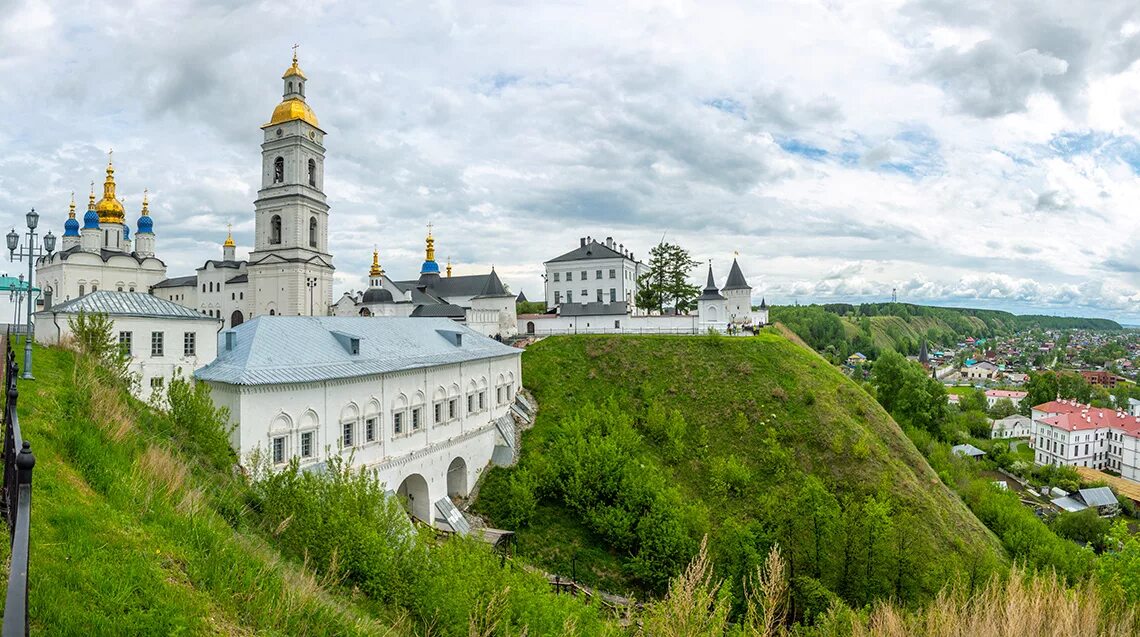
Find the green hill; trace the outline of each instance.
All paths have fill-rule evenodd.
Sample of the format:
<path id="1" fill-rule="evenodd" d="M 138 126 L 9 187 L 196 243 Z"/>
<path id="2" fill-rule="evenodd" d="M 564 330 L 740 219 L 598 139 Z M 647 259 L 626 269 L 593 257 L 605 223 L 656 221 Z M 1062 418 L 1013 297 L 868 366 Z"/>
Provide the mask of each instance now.
<path id="1" fill-rule="evenodd" d="M 523 378 L 540 405 L 536 426 L 525 434 L 518 467 L 490 471 L 475 505 L 496 524 L 518 530 L 519 551 L 548 568 L 615 592 L 645 593 L 660 590 L 664 578 L 677 572 L 707 532 L 717 571 L 735 585 L 752 573 L 769 546 L 778 542 L 790 557 L 797 613 L 825 608 L 835 594 L 858 605 L 887 595 L 907 600 L 925 599 L 958 574 L 977 575 L 1006 560 L 998 542 L 939 479 L 896 424 L 873 399 L 815 353 L 772 331 L 753 338 L 641 336 L 572 336 L 547 338 L 529 347 L 523 358 Z"/>

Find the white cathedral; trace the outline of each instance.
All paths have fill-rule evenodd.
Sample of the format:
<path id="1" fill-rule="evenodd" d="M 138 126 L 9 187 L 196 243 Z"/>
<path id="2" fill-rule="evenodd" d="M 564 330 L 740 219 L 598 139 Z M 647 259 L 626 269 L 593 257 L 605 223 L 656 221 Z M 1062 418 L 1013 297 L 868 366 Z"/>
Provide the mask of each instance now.
<path id="1" fill-rule="evenodd" d="M 96 202 L 93 190 L 81 229 L 72 203 L 60 251 L 39 261 L 36 274 L 47 292 L 44 305 L 70 300 L 100 289 L 147 292 L 222 320 L 228 328 L 260 315 L 307 316 L 389 316 L 449 318 L 488 336 L 513 336 L 517 328 L 514 298 L 495 273 L 452 277 L 450 263 L 445 278 L 434 258 L 434 242 L 429 229 L 426 258 L 418 278 L 395 282 L 382 273 L 375 254 L 368 291 L 345 295 L 333 305 L 333 259 L 328 247 L 329 208 L 324 191 L 324 132 L 306 98 L 306 78 L 295 57 L 283 76 L 283 98 L 263 127 L 261 186 L 255 204 L 255 237 L 248 260 L 238 260 L 232 235 L 226 236 L 220 259 L 207 259 L 194 275 L 167 278 L 166 264 L 155 255 L 154 223 L 145 194 L 132 245 L 123 204 L 117 199 L 113 164 L 108 162 L 102 200 Z"/>

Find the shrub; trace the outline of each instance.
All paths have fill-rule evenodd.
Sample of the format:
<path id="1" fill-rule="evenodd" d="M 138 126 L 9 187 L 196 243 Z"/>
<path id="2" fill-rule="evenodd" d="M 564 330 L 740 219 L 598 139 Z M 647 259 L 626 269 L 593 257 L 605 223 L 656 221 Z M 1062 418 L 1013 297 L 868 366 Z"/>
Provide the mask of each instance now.
<path id="1" fill-rule="evenodd" d="M 742 495 L 753 478 L 748 467 L 734 455 L 729 455 L 726 459 L 714 459 L 711 465 L 711 483 L 715 491 L 725 495 Z"/>
<path id="2" fill-rule="evenodd" d="M 114 322 L 106 313 L 88 313 L 81 310 L 78 314 L 68 319 L 68 326 L 79 352 L 94 358 L 102 365 L 103 369 L 117 379 L 127 380 L 127 367 L 130 359 L 129 355 L 118 343 L 113 333 Z"/>

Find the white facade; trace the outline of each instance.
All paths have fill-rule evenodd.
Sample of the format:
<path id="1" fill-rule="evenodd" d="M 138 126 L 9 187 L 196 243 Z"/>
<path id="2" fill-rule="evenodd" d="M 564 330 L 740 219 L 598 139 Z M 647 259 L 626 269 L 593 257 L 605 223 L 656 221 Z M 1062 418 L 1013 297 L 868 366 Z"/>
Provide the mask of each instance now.
<path id="1" fill-rule="evenodd" d="M 607 238 L 603 244 L 589 237 L 582 237 L 578 248 L 545 263 L 545 298 L 548 309 L 554 309 L 564 303 L 600 302 L 607 303 L 624 301 L 637 315 L 636 302 L 639 277 L 648 271 L 647 265 L 633 258 L 632 253 L 621 244 L 615 244 L 612 238 Z"/>
<path id="2" fill-rule="evenodd" d="M 987 402 L 987 407 L 992 408 L 999 400 L 1007 399 L 1011 401 L 1015 407 L 1020 405 L 1021 401 L 1027 396 L 1027 392 L 1022 391 L 1004 390 L 987 390 L 985 394 Z"/>
<path id="3" fill-rule="evenodd" d="M 140 381 L 131 389 L 140 400 L 149 400 L 155 390 L 161 391 L 176 375 L 188 379 L 197 368 L 215 359 L 217 354 L 217 336 L 221 321 L 189 312 L 186 308 L 162 306 L 163 301 L 142 293 L 100 291 L 36 314 L 36 337 L 42 344 L 55 345 L 72 337 L 68 321 L 81 311 L 106 313 L 113 322 L 113 334 L 130 357 L 128 371 Z"/>
<path id="4" fill-rule="evenodd" d="M 1032 427 L 1032 420 L 1024 415 L 1016 414 L 1005 418 L 993 421 L 991 428 L 991 439 L 1017 438 L 1026 438 L 1031 435 Z"/>
<path id="5" fill-rule="evenodd" d="M 234 429 L 231 442 L 244 463 L 256 449 L 277 468 L 296 458 L 303 467 L 318 467 L 334 455 L 376 470 L 389 489 L 408 498 L 411 512 L 423 521 L 435 522 L 433 503 L 450 496 L 465 497 L 491 459 L 495 446 L 506 443 L 496 421 L 506 416 L 521 385 L 521 351 L 504 346 L 445 319 L 386 319 L 366 317 L 314 319 L 263 316 L 234 330 L 222 332 L 222 352 L 217 362 L 198 371 L 197 376 L 209 384 L 215 404 L 228 408 Z M 340 370 L 341 360 L 353 362 L 347 375 L 335 378 L 319 378 L 328 369 Z M 405 365 L 409 368 L 373 373 L 366 371 Z M 314 379 L 303 382 L 288 382 L 293 374 Z M 279 343 L 284 334 L 294 335 L 295 343 Z M 289 361 L 291 371 L 277 371 L 281 361 Z M 427 357 L 439 364 L 415 363 L 417 357 Z M 256 359 L 273 351 L 263 367 Z"/>
<path id="6" fill-rule="evenodd" d="M 1087 467 L 1118 472 L 1126 479 L 1140 482 L 1140 417 L 1123 412 L 1093 407 L 1070 401 L 1053 401 L 1031 409 L 1032 421 L 1030 443 L 1034 450 L 1036 463 Z"/>

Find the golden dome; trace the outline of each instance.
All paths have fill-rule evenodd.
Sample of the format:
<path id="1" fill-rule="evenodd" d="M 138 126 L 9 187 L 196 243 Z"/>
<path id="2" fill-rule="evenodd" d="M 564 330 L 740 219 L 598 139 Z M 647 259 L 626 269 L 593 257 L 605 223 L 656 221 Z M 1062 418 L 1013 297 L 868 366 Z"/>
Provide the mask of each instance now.
<path id="1" fill-rule="evenodd" d="M 374 248 L 373 254 L 373 258 L 372 265 L 369 272 L 369 276 L 373 278 L 379 277 L 383 275 L 383 271 L 379 263 L 378 258 L 378 251 Z"/>
<path id="2" fill-rule="evenodd" d="M 306 80 L 306 77 L 301 70 L 298 65 L 296 50 L 294 49 L 292 64 L 285 72 L 282 77 L 283 80 L 289 77 L 296 76 Z"/>
<path id="3" fill-rule="evenodd" d="M 264 128 L 299 119 L 315 127 L 319 128 L 319 123 L 313 111 L 305 102 L 298 98 L 289 98 L 282 101 L 274 110 L 270 121 L 261 128 Z"/>
<path id="4" fill-rule="evenodd" d="M 125 219 L 125 210 L 123 204 L 116 199 L 115 193 L 114 169 L 110 159 L 106 171 L 106 179 L 104 185 L 104 196 L 95 206 L 95 210 L 98 212 L 100 224 L 111 223 L 123 224 Z"/>
<path id="5" fill-rule="evenodd" d="M 237 247 L 232 237 L 232 227 L 228 223 L 227 230 L 227 237 L 222 246 L 228 248 L 231 247 Z"/>

